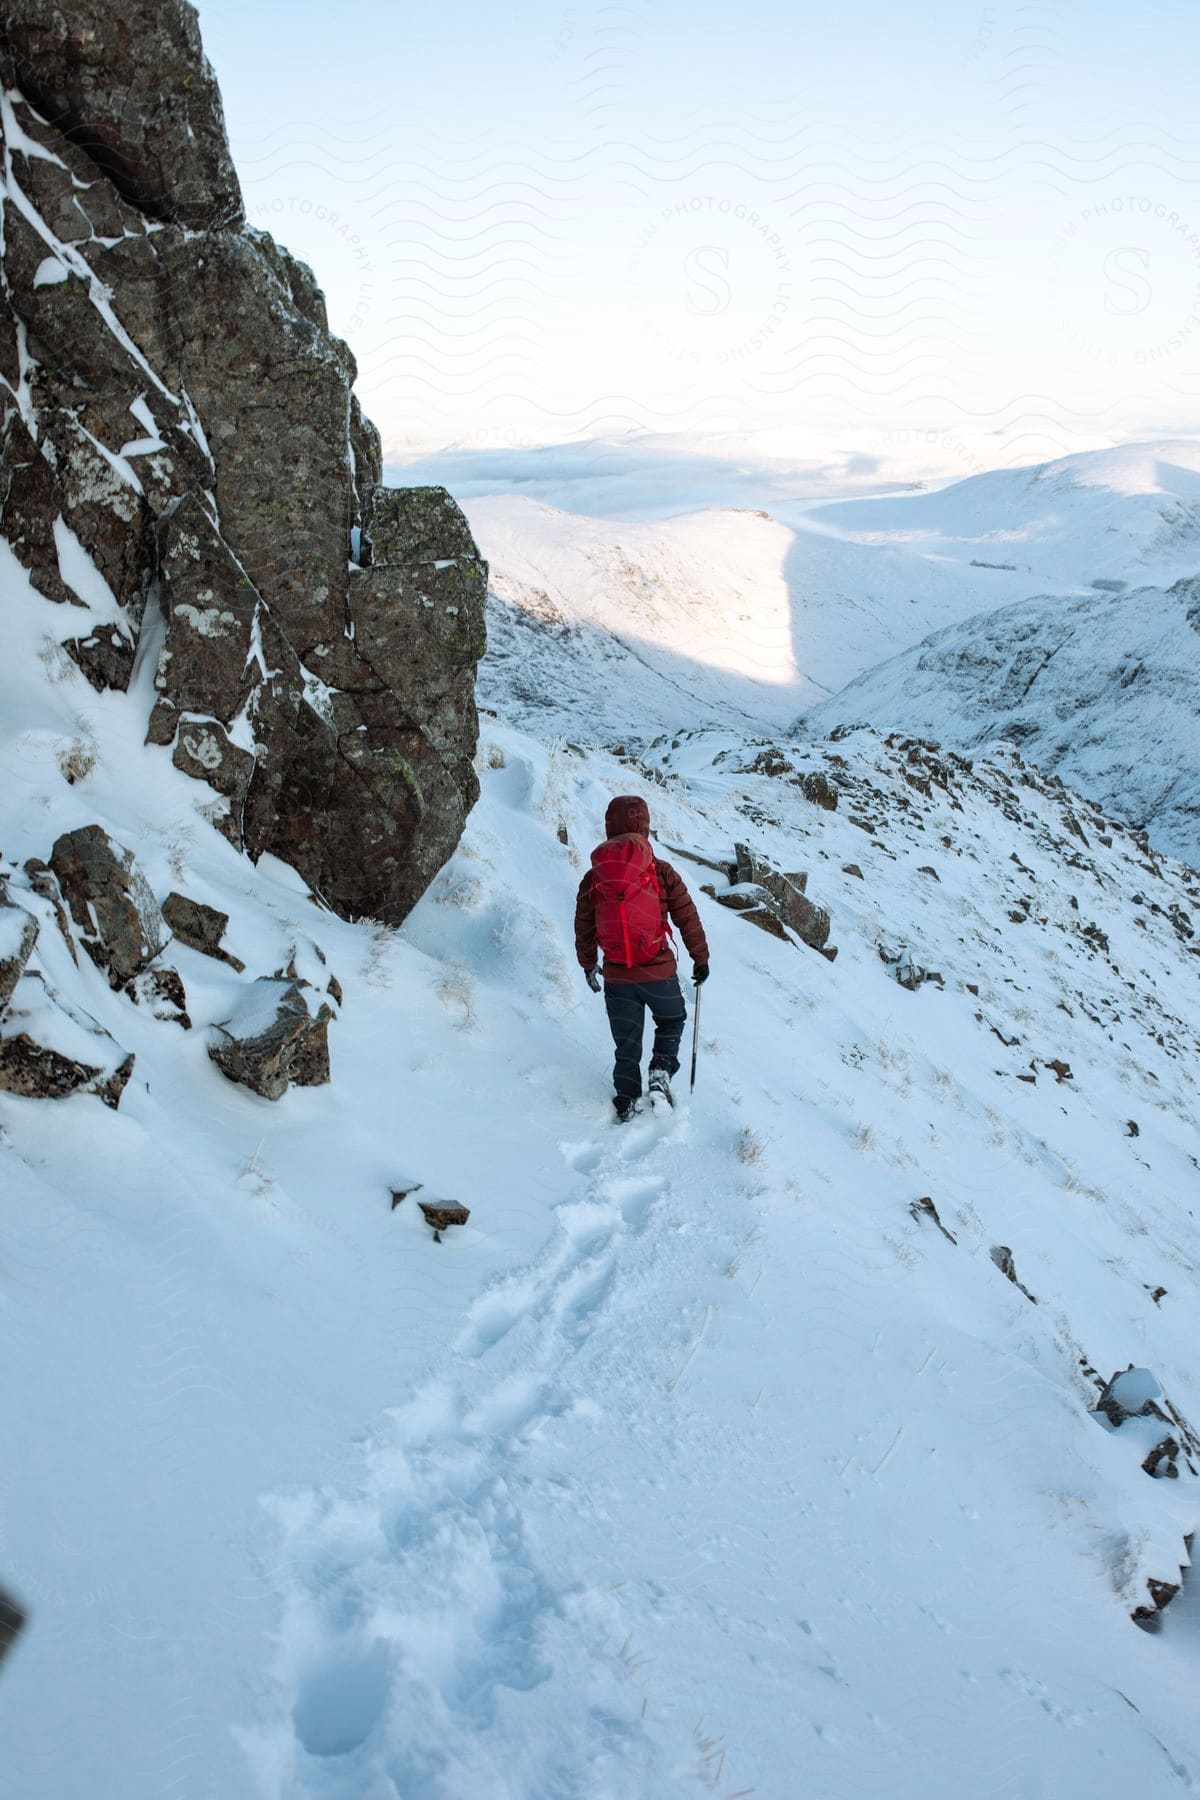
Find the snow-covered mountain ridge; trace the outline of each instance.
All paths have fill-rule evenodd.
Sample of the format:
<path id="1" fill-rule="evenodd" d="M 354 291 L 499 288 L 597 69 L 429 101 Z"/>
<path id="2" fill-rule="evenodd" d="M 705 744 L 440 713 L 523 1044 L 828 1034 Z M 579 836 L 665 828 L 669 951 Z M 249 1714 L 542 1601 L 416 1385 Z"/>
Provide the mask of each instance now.
<path id="1" fill-rule="evenodd" d="M 835 697 L 802 713 L 793 730 L 803 738 L 855 721 L 931 736 L 956 749 L 979 752 L 999 738 L 1020 745 L 1025 756 L 1087 793 L 1177 856 L 1200 865 L 1200 581 L 1184 579 L 1169 589 L 1143 588 L 1071 599 L 1044 598 L 1018 603 L 941 630 L 922 643 L 857 678 Z"/>
<path id="2" fill-rule="evenodd" d="M 987 567 L 986 557 L 1012 566 L 1040 583 L 1069 589 L 1170 581 L 1195 572 L 1200 561 L 1200 442 L 1189 438 L 1136 443 L 1077 453 L 1026 468 L 992 471 L 971 476 L 935 492 L 889 498 L 855 498 L 814 508 L 812 516 L 860 544 L 906 544 L 977 567 Z"/>

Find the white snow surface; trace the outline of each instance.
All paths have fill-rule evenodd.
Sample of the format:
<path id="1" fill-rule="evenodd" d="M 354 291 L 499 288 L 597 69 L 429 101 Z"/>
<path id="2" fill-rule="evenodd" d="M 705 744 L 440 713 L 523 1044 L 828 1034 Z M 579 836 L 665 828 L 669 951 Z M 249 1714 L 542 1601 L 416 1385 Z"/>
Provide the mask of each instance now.
<path id="1" fill-rule="evenodd" d="M 1187 1583 L 1153 1635 L 1130 1622 L 1152 1579 L 1178 1583 L 1200 1515 L 1200 1480 L 1148 1477 L 1145 1419 L 1113 1431 L 1093 1413 L 1102 1380 L 1130 1366 L 1197 1422 L 1197 883 L 1009 754 L 972 769 L 867 731 L 771 760 L 740 724 L 701 729 L 717 677 L 677 638 L 679 729 L 625 762 L 591 743 L 571 749 L 552 709 L 539 736 L 493 669 L 478 763 L 483 792 L 460 848 L 400 932 L 334 919 L 278 864 L 243 860 L 203 817 L 213 797 L 143 742 L 150 692 L 96 694 L 55 646 L 65 621 L 4 556 L 0 839 L 13 896 L 39 916 L 38 968 L 138 1059 L 118 1112 L 85 1095 L 52 1104 L 0 1095 L 2 1411 L 0 1573 L 32 1617 L 0 1680 L 5 1783 L 28 1800 L 663 1800 L 663 1796 L 1158 1797 L 1200 1792 L 1200 1603 Z M 573 897 L 611 793 L 648 793 L 659 847 L 690 883 L 711 941 L 695 1097 L 614 1125 L 605 1016 L 573 959 Z M 68 948 L 21 869 L 62 831 L 96 821 L 132 850 L 160 900 L 173 887 L 231 913 L 226 942 L 246 974 L 172 944 L 196 1029 L 152 1018 Z M 329 1029 L 334 1081 L 269 1103 L 227 1082 L 206 1057 L 206 1029 L 296 952 L 310 979 L 336 974 L 345 1002 Z M 794 871 L 832 914 L 836 962 L 759 931 L 699 891 L 738 840 Z M 463 1200 L 471 1220 L 434 1243 L 420 1198 Z M 879 957 L 881 943 L 943 977 L 906 993 Z M 835 813 L 810 805 L 796 779 L 819 767 L 844 790 Z M 1003 1245 L 1029 1298 L 996 1264 Z M 730 716 L 750 677 L 732 671 Z"/>
<path id="2" fill-rule="evenodd" d="M 29 912 L 20 906 L 0 906 L 0 964 L 11 960 L 19 954 L 29 927 Z"/>

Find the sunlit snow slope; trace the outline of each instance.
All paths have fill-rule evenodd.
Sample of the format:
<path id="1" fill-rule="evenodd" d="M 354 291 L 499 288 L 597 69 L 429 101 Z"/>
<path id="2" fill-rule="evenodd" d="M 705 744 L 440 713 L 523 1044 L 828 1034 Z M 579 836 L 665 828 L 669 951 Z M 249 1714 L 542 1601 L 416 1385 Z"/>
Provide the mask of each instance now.
<path id="1" fill-rule="evenodd" d="M 0 669 L 0 843 L 15 898 L 46 913 L 21 871 L 60 831 L 96 820 L 134 851 L 160 897 L 173 886 L 225 910 L 246 977 L 173 945 L 196 1026 L 189 1033 L 134 1007 L 41 921 L 50 971 L 138 1060 L 118 1113 L 85 1095 L 51 1105 L 0 1096 L 2 1425 L 0 1575 L 29 1603 L 31 1628 L 0 1679 L 5 1782 L 29 1800 L 659 1800 L 674 1793 L 764 1797 L 1171 1796 L 1200 1788 L 1200 1604 L 1187 1583 L 1148 1633 L 1130 1615 L 1178 1583 L 1200 1512 L 1197 1363 L 1196 882 L 1013 757 L 975 768 L 866 731 L 803 751 L 697 725 L 702 670 L 678 640 L 680 731 L 629 762 L 493 717 L 478 753 L 483 794 L 458 853 L 398 934 L 323 913 L 280 865 L 249 866 L 199 815 L 205 792 L 142 743 L 149 693 L 96 694 L 52 648 L 61 620 L 8 561 L 3 572 L 7 654 Z M 695 1098 L 619 1129 L 611 1120 L 604 1015 L 572 959 L 573 895 L 610 794 L 646 792 L 660 843 L 696 894 L 712 944 Z M 318 943 L 345 992 L 331 1035 L 333 1083 L 268 1103 L 226 1082 L 205 1055 L 207 1031 L 252 975 Z M 836 962 L 760 931 L 699 891 L 738 841 L 794 872 L 832 913 Z M 1094 1412 L 1103 1380 L 1132 1363 L 1168 1413 L 1112 1428 Z M 471 1222 L 435 1243 L 405 1186 L 470 1205 Z M 841 790 L 836 812 L 810 804 L 796 778 L 819 767 Z M 1168 1418 L 1179 1478 L 1143 1472 Z M 941 975 L 906 992 L 879 948 Z"/>
<path id="2" fill-rule="evenodd" d="M 1013 573 L 958 569 L 917 549 L 858 545 L 807 524 L 803 508 L 789 509 L 789 521 L 760 509 L 717 506 L 656 521 L 613 521 L 572 514 L 524 497 L 492 496 L 464 502 L 474 534 L 491 566 L 490 657 L 481 674 L 482 699 L 536 728 L 601 742 L 650 735 L 689 722 L 777 729 L 872 665 L 945 623 L 1028 593 L 1028 578 Z"/>
<path id="3" fill-rule="evenodd" d="M 1166 585 L 1200 567 L 1200 441 L 1186 439 L 1137 443 L 1078 453 L 1036 466 L 978 474 L 930 494 L 846 500 L 814 508 L 813 516 L 861 545 L 905 546 L 981 569 L 1005 565 L 1055 589 L 1140 585 L 1155 581 Z"/>

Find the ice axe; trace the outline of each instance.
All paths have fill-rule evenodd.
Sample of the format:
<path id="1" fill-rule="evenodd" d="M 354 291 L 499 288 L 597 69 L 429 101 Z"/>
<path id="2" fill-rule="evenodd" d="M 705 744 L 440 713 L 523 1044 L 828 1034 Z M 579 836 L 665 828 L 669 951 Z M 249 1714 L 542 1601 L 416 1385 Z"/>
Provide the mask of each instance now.
<path id="1" fill-rule="evenodd" d="M 689 1092 L 694 1091 L 696 1077 L 698 1046 L 698 1029 L 701 986 L 696 982 L 694 999 L 693 1034 Z"/>

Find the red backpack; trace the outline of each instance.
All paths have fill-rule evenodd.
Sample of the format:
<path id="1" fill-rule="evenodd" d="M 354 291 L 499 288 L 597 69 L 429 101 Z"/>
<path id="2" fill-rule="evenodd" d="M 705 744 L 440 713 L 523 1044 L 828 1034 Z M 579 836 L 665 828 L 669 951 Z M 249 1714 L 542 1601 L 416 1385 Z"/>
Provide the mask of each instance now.
<path id="1" fill-rule="evenodd" d="M 593 874 L 592 891 L 597 939 L 606 959 L 629 967 L 654 960 L 667 942 L 662 923 L 661 896 L 653 852 L 646 838 L 633 832 L 606 839 L 590 856 Z"/>

